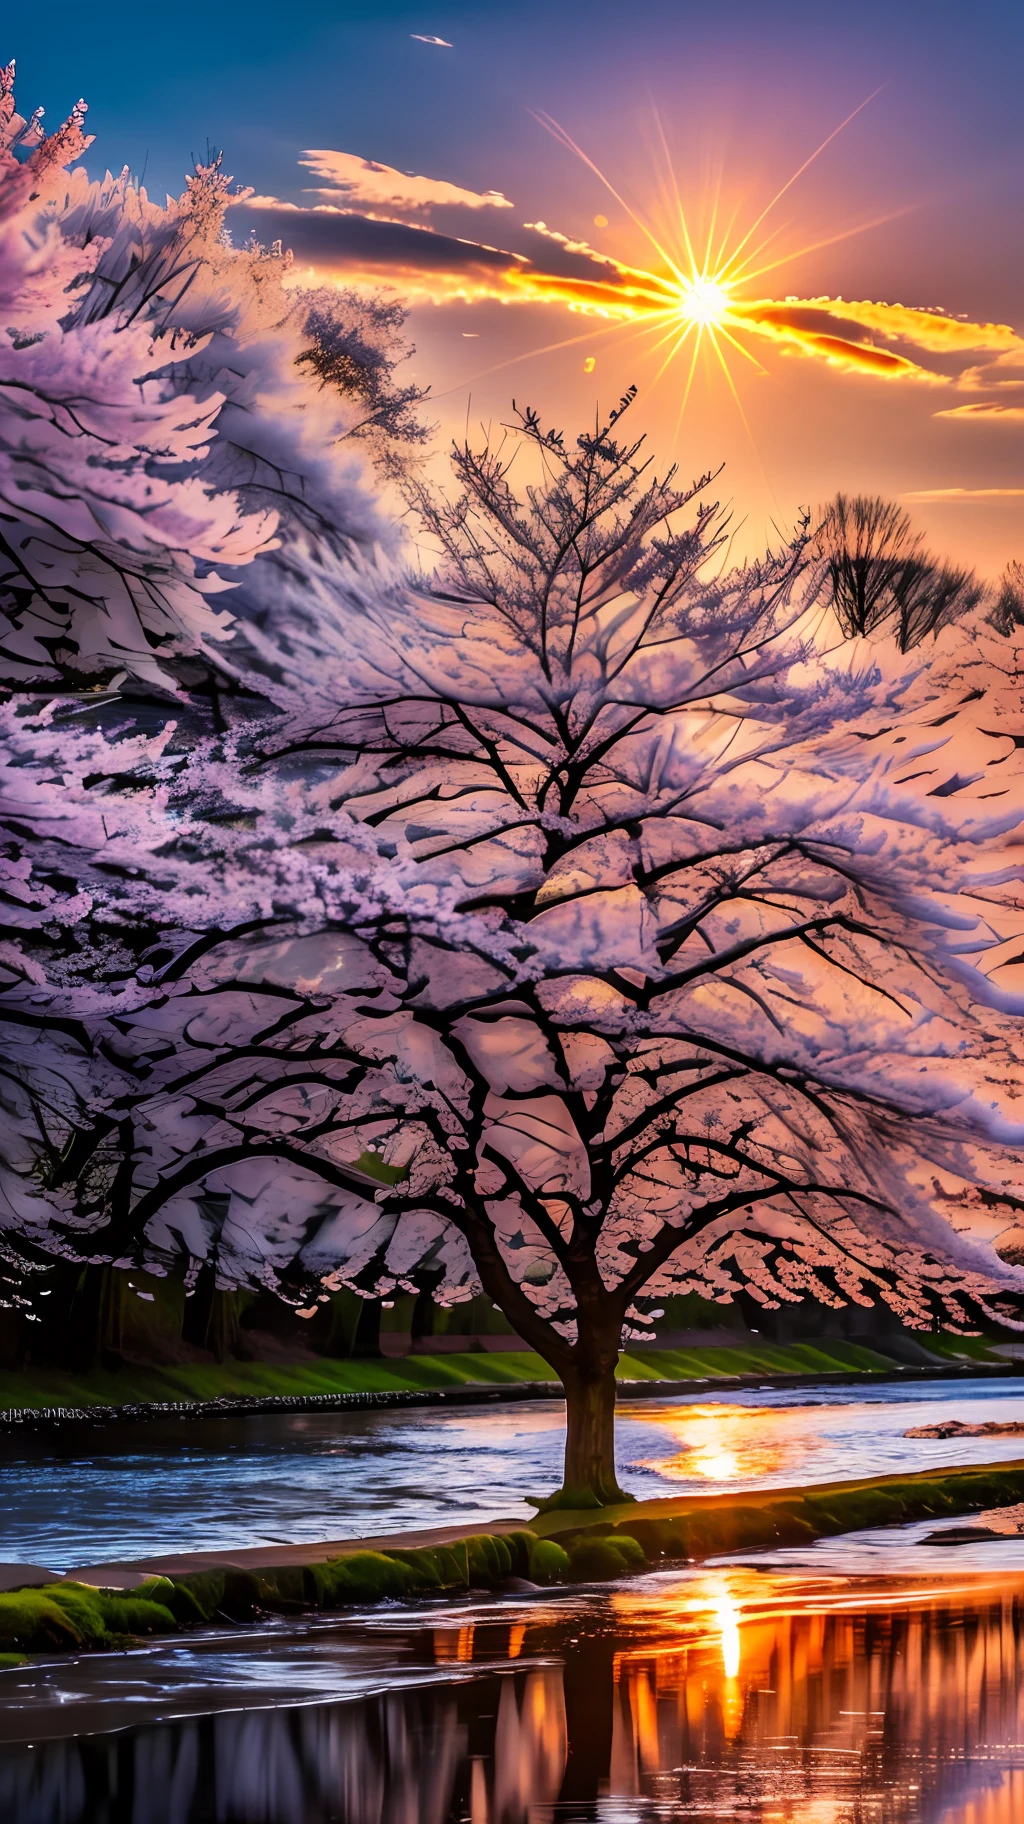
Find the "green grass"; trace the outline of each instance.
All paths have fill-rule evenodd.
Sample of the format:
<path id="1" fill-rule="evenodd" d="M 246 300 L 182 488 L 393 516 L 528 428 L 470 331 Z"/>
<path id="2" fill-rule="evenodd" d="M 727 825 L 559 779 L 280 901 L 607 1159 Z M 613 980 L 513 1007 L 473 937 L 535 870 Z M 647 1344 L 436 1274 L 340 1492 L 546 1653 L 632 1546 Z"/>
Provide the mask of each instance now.
<path id="1" fill-rule="evenodd" d="M 534 1352 L 511 1351 L 406 1357 L 400 1360 L 319 1358 L 307 1364 L 242 1363 L 194 1364 L 163 1368 L 126 1367 L 119 1371 L 77 1375 L 48 1369 L 0 1373 L 0 1410 L 57 1406 L 83 1407 L 132 1403 L 209 1401 L 221 1397 L 298 1397 L 533 1382 L 555 1382 L 553 1371 Z M 812 1374 L 839 1372 L 881 1373 L 892 1371 L 892 1362 L 881 1352 L 840 1340 L 785 1345 L 751 1340 L 729 1345 L 623 1354 L 617 1378 L 628 1382 L 718 1380 L 741 1375 Z M 958 1359 L 998 1361 L 982 1339 L 929 1335 L 927 1343 L 939 1362 Z"/>
<path id="2" fill-rule="evenodd" d="M 1000 1355 L 992 1346 L 991 1340 L 983 1337 L 957 1336 L 946 1333 L 939 1335 L 928 1335 L 926 1345 L 930 1351 L 946 1359 L 963 1359 L 988 1363 L 1005 1362 L 1006 1358 Z"/>
<path id="3" fill-rule="evenodd" d="M 360 1392 L 395 1391 L 553 1379 L 552 1371 L 538 1357 L 527 1352 L 415 1357 L 400 1361 L 362 1359 L 342 1361 L 324 1358 L 308 1364 L 241 1363 L 195 1364 L 164 1368 L 126 1367 L 119 1371 L 78 1375 L 37 1368 L 25 1373 L 0 1373 L 0 1409 L 20 1407 L 113 1405 L 149 1401 L 174 1402 L 207 1401 L 222 1397 L 299 1397 Z"/>
<path id="4" fill-rule="evenodd" d="M 645 1351 L 643 1356 L 624 1355 L 618 1369 L 620 1380 L 717 1378 L 753 1374 L 851 1372 L 879 1373 L 892 1370 L 892 1361 L 880 1353 L 856 1344 L 831 1339 L 827 1342 L 783 1345 L 766 1342 L 684 1349 Z"/>

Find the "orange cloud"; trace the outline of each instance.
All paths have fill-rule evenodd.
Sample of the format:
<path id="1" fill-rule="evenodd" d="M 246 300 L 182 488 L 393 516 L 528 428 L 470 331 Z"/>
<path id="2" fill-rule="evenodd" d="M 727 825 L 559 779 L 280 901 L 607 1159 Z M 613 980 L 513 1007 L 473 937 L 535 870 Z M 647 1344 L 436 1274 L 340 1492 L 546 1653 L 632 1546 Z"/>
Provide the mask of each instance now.
<path id="1" fill-rule="evenodd" d="M 441 207 L 454 206 L 477 210 L 483 208 L 511 209 L 513 203 L 498 191 L 477 192 L 440 180 L 405 173 L 353 154 L 323 149 L 310 149 L 303 154 L 300 163 L 314 175 L 324 179 L 327 187 L 316 192 L 338 205 L 358 209 L 386 208 L 417 212 Z"/>
<path id="2" fill-rule="evenodd" d="M 266 195 L 231 199 L 233 218 L 250 228 L 264 245 L 280 239 L 299 267 L 308 267 L 314 279 L 342 279 L 347 283 L 392 281 L 409 299 L 439 302 L 491 299 L 507 303 L 532 302 L 554 303 L 572 310 L 630 319 L 670 307 L 676 294 L 655 277 L 565 242 L 542 238 L 532 229 L 523 230 L 530 253 L 514 251 L 439 231 L 423 223 L 409 223 L 322 203 L 302 206 Z"/>
<path id="3" fill-rule="evenodd" d="M 922 366 L 904 355 L 879 348 L 872 343 L 850 339 L 814 326 L 823 313 L 794 299 L 782 305 L 768 301 L 750 304 L 733 304 L 730 308 L 728 322 L 826 361 L 831 365 L 884 378 L 910 378 L 929 383 L 946 384 L 946 377 Z"/>
<path id="4" fill-rule="evenodd" d="M 999 420 L 1017 422 L 1024 420 L 1024 405 L 1010 405 L 995 401 L 978 401 L 936 412 L 933 416 L 962 420 Z"/>
<path id="5" fill-rule="evenodd" d="M 862 326 L 892 341 L 906 341 L 923 351 L 940 354 L 982 350 L 1001 355 L 1013 350 L 1024 353 L 1024 340 L 1011 326 L 993 323 L 975 323 L 947 316 L 943 312 L 878 302 L 826 298 L 806 299 L 805 306 Z"/>
<path id="6" fill-rule="evenodd" d="M 978 500 L 998 500 L 1012 498 L 1024 498 L 1024 487 L 1001 487 L 980 488 L 950 487 L 946 488 L 915 490 L 904 494 L 901 498 L 913 502 L 966 502 Z"/>
<path id="7" fill-rule="evenodd" d="M 507 301 L 517 298 L 525 302 L 557 302 L 571 309 L 630 318 L 671 309 L 671 301 L 648 275 L 632 273 L 627 267 L 614 268 L 622 277 L 615 279 L 589 279 L 545 273 L 527 264 L 504 273 L 500 295 Z"/>
<path id="8" fill-rule="evenodd" d="M 327 199 L 313 206 L 282 203 L 271 197 L 252 197 L 232 205 L 249 213 L 260 241 L 282 240 L 312 279 L 395 284 L 413 301 L 495 300 L 504 303 L 543 303 L 609 320 L 678 327 L 683 341 L 698 324 L 734 337 L 754 336 L 849 373 L 971 392 L 986 384 L 985 369 L 1024 366 L 1024 338 L 1008 324 L 970 321 L 903 304 L 826 297 L 747 300 L 742 297 L 742 283 L 729 279 L 727 265 L 713 287 L 721 295 L 721 310 L 706 319 L 693 311 L 694 282 L 680 270 L 651 272 L 631 267 L 538 221 L 524 224 L 508 236 L 513 246 L 496 247 L 379 211 L 420 212 L 452 206 L 474 209 L 511 207 L 499 192 L 476 193 L 439 180 L 405 174 L 349 153 L 307 151 L 302 163 L 327 183 L 316 194 Z M 936 416 L 1020 419 L 1024 407 L 973 401 Z"/>

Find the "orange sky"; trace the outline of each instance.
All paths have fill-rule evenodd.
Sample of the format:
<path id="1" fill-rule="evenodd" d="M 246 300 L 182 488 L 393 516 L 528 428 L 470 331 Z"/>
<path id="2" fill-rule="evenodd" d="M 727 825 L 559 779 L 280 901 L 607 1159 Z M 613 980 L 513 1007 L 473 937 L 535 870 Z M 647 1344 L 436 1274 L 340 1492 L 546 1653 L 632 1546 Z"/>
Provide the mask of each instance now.
<path id="1" fill-rule="evenodd" d="M 677 459 L 686 475 L 726 464 L 721 490 L 734 506 L 738 545 L 748 550 L 841 487 L 903 498 L 937 549 L 994 575 L 1024 546 L 1024 238 L 1022 234 L 1024 14 L 1008 0 L 977 0 L 969 12 L 944 0 L 859 0 L 856 9 L 822 8 L 818 0 L 736 1 L 709 10 L 683 0 L 532 0 L 485 8 L 468 0 L 315 0 L 285 17 L 271 0 L 211 14 L 183 59 L 168 55 L 159 24 L 112 0 L 102 43 L 83 12 L 55 36 L 43 14 L 19 21 L 19 76 L 56 117 L 85 92 L 97 141 L 89 164 L 145 170 L 152 189 L 178 189 L 192 153 L 223 147 L 227 169 L 257 193 L 236 224 L 294 248 L 299 269 L 392 288 L 413 302 L 414 378 L 432 387 L 442 435 L 507 418 L 513 395 L 569 430 L 637 382 L 635 421 L 648 429 L 659 466 Z M 738 403 L 706 339 L 680 425 L 690 346 L 658 376 L 668 344 L 655 351 L 645 286 L 628 268 L 664 275 L 683 254 L 676 186 L 700 257 L 714 218 L 713 246 L 732 248 L 823 142 L 830 142 L 785 191 L 747 246 L 773 236 L 754 265 L 773 267 L 736 289 L 734 330 L 754 360 L 728 349 Z M 641 315 L 620 323 L 573 305 L 614 303 L 633 288 Z M 554 121 L 603 172 L 618 195 L 543 122 Z M 635 217 L 656 229 L 655 249 Z"/>

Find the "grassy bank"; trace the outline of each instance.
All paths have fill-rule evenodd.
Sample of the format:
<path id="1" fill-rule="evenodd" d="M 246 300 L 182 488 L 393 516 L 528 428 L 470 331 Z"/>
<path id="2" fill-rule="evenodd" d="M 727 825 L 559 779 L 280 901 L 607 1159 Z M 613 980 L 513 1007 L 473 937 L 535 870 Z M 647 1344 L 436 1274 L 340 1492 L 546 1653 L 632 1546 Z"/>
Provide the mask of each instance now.
<path id="1" fill-rule="evenodd" d="M 0 1373 L 0 1411 L 22 1408 L 110 1406 L 138 1403 L 208 1401 L 223 1397 L 302 1397 L 554 1381 L 551 1369 L 535 1354 L 525 1351 L 416 1356 L 396 1360 L 311 1358 L 308 1362 L 281 1364 L 230 1361 L 223 1364 L 191 1364 L 162 1368 L 125 1366 L 116 1371 L 76 1374 L 44 1369 Z M 619 1363 L 618 1378 L 628 1382 L 722 1380 L 731 1376 L 848 1373 L 880 1374 L 892 1371 L 894 1363 L 879 1351 L 839 1340 L 787 1345 L 745 1340 L 735 1345 L 626 1353 Z M 981 1340 L 930 1336 L 927 1343 L 938 1365 L 959 1360 L 999 1361 Z"/>
<path id="2" fill-rule="evenodd" d="M 853 1530 L 971 1514 L 1024 1499 L 1024 1462 L 995 1466 L 876 1478 L 796 1490 L 770 1490 L 743 1496 L 684 1496 L 580 1515 L 548 1514 L 529 1527 L 427 1544 L 409 1543 L 317 1557 L 318 1547 L 295 1548 L 297 1561 L 285 1566 L 260 1563 L 260 1551 L 232 1553 L 232 1563 L 152 1576 L 131 1592 L 66 1581 L 0 1594 L 0 1666 L 25 1653 L 109 1649 L 148 1636 L 255 1621 L 269 1615 L 291 1616 L 377 1602 L 501 1588 L 517 1577 L 541 1585 L 607 1581 L 653 1565 L 794 1544 Z"/>

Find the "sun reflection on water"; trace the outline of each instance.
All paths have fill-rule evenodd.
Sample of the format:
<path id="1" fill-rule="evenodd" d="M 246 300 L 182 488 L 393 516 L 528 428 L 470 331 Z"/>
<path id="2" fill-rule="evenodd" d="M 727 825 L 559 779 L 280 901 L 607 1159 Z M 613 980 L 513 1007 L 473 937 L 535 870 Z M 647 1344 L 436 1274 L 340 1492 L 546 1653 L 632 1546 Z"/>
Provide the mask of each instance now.
<path id="1" fill-rule="evenodd" d="M 721 1649 L 723 1668 L 727 1680 L 735 1680 L 740 1673 L 741 1649 L 739 1625 L 741 1613 L 740 1608 L 728 1592 L 723 1592 L 716 1605 L 716 1612 L 721 1634 Z"/>
<path id="2" fill-rule="evenodd" d="M 637 1466 L 652 1469 L 671 1482 L 701 1480 L 724 1484 L 767 1479 L 796 1467 L 810 1446 L 803 1442 L 808 1432 L 806 1413 L 797 1408 L 771 1412 L 755 1408 L 689 1405 L 661 1408 L 653 1407 L 632 1415 L 653 1427 L 677 1446 L 669 1455 L 645 1458 Z"/>

